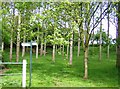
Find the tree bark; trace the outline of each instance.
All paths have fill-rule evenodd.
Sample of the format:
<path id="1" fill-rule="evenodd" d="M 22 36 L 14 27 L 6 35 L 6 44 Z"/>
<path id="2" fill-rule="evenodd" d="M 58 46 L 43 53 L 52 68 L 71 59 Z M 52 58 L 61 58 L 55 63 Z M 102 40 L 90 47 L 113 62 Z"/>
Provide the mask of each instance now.
<path id="1" fill-rule="evenodd" d="M 70 59 L 69 64 L 72 65 L 73 52 L 73 29 L 72 31 L 72 35 L 70 39 Z"/>
<path id="2" fill-rule="evenodd" d="M 21 19 L 19 14 L 18 19 L 18 24 L 17 37 L 17 45 L 16 49 L 17 47 L 16 52 L 16 62 L 20 61 L 19 60 L 19 55 L 20 43 L 20 25 Z"/>
<path id="3" fill-rule="evenodd" d="M 22 57 L 24 57 L 25 53 L 25 46 L 22 46 Z M 23 43 L 25 43 L 25 35 L 26 35 L 24 31 L 24 34 Z"/>
<path id="4" fill-rule="evenodd" d="M 66 59 L 68 59 L 69 55 L 69 43 L 67 46 L 67 55 Z"/>
<path id="5" fill-rule="evenodd" d="M 85 47 L 84 54 L 84 79 L 87 79 L 88 77 L 88 47 Z"/>
<path id="6" fill-rule="evenodd" d="M 55 48 L 56 50 L 55 54 L 57 55 L 57 49 L 58 49 L 56 44 Z"/>
<path id="7" fill-rule="evenodd" d="M 99 53 L 99 60 L 101 60 L 102 52 L 101 54 L 102 50 L 102 21 L 101 19 L 100 28 L 100 40 Z M 102 15 L 102 5 L 101 3 L 100 12 Z"/>
<path id="8" fill-rule="evenodd" d="M 3 53 L 4 49 L 4 42 L 2 42 L 2 49 L 1 49 Z"/>
<path id="9" fill-rule="evenodd" d="M 107 53 L 107 57 L 109 60 L 109 25 L 110 27 L 109 20 L 109 7 L 108 9 L 108 33 L 107 31 L 108 34 L 107 39 L 108 37 L 108 42 Z M 109 4 L 109 3 L 108 2 L 108 4 Z"/>
<path id="10" fill-rule="evenodd" d="M 94 32 L 94 25 L 95 19 L 94 21 L 95 15 L 94 13 L 93 15 L 93 35 L 92 42 L 93 40 L 92 44 L 93 50 L 93 56 L 94 54 L 94 37 L 95 39 Z"/>
<path id="11" fill-rule="evenodd" d="M 13 44 L 13 36 L 14 24 L 12 26 L 11 33 L 10 46 L 10 61 L 12 61 L 12 56 Z M 13 16 L 12 18 L 14 23 L 14 20 L 15 10 L 14 5 L 12 9 L 13 13 L 12 12 Z M 13 4 L 14 4 L 14 3 L 13 2 Z M 11 6 L 12 6 L 12 5 L 11 4 Z"/>
<path id="12" fill-rule="evenodd" d="M 36 59 L 38 59 L 38 54 L 39 46 L 38 48 L 39 40 L 39 35 L 37 35 L 37 40 L 36 51 Z M 38 27 L 38 33 L 39 31 L 39 25 Z"/>
<path id="13" fill-rule="evenodd" d="M 38 51 L 39 47 L 38 49 L 38 44 L 37 42 L 36 49 L 36 59 L 38 59 Z"/>
<path id="14" fill-rule="evenodd" d="M 78 36 L 78 51 L 77 55 L 79 58 L 80 54 L 80 28 L 79 26 L 78 34 L 79 38 Z"/>
<path id="15" fill-rule="evenodd" d="M 10 61 L 12 61 L 12 55 L 13 43 L 13 39 L 11 34 L 10 46 Z M 12 32 L 11 31 L 11 33 L 12 33 Z"/>
<path id="16" fill-rule="evenodd" d="M 55 43 L 53 46 L 53 50 L 52 61 L 55 62 Z"/>
<path id="17" fill-rule="evenodd" d="M 42 32 L 41 43 L 40 55 L 41 57 L 43 54 L 43 34 Z"/>
<path id="18" fill-rule="evenodd" d="M 55 46 L 56 46 L 54 42 L 53 44 L 53 50 L 52 57 L 52 61 L 55 62 Z M 55 31 L 54 33 L 54 38 L 55 36 Z M 55 42 L 55 39 L 54 40 Z"/>

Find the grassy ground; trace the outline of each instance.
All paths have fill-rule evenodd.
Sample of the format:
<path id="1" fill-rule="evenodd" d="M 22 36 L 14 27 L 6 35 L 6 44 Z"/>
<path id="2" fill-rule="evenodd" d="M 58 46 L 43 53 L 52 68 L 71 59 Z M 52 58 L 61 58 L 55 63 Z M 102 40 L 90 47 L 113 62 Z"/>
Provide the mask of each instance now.
<path id="1" fill-rule="evenodd" d="M 73 61 L 73 65 L 71 66 L 68 65 L 68 61 L 70 60 L 66 60 L 64 56 L 58 55 L 56 57 L 56 62 L 54 63 L 51 62 L 51 58 L 52 58 L 51 54 L 51 50 L 49 50 L 47 55 L 44 57 L 45 56 L 40 57 L 39 55 L 39 59 L 35 59 L 35 54 L 33 54 L 32 73 L 32 87 L 72 87 L 117 87 L 118 85 L 118 77 L 117 70 L 115 66 L 116 58 L 115 50 L 111 49 L 110 52 L 110 57 L 109 61 L 106 57 L 106 54 L 105 47 L 102 51 L 102 60 L 100 61 L 97 59 L 99 58 L 98 55 L 99 51 L 98 48 L 94 48 L 94 50 L 93 52 L 93 48 L 90 47 L 89 56 L 88 68 L 89 67 L 88 73 L 89 77 L 88 80 L 84 80 L 83 78 L 84 72 L 84 68 L 83 64 L 84 60 L 83 49 L 81 52 L 80 57 L 77 57 L 77 48 L 75 48 L 74 52 Z M 16 75 L 18 76 L 3 76 L 2 79 L 2 86 L 13 87 L 19 87 L 21 86 L 22 76 L 20 75 Z M 7 73 L 19 73 L 22 71 L 22 67 L 19 65 L 7 65 L 8 69 L 9 68 L 6 72 Z M 28 63 L 27 68 L 27 86 L 29 86 L 29 54 L 28 52 L 25 56 L 25 60 L 26 59 Z M 10 60 L 9 59 L 9 50 L 5 50 L 5 52 L 4 56 L 6 61 Z M 13 58 L 15 59 L 15 54 L 14 52 Z M 19 61 L 22 61 L 22 57 L 21 60 Z"/>

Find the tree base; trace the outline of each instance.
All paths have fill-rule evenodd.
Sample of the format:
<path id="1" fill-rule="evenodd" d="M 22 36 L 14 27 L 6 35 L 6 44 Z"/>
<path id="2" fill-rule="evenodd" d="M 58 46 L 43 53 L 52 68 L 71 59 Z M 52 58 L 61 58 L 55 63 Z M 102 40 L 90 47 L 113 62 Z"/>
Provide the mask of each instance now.
<path id="1" fill-rule="evenodd" d="M 89 78 L 85 76 L 84 75 L 83 79 L 86 80 Z"/>

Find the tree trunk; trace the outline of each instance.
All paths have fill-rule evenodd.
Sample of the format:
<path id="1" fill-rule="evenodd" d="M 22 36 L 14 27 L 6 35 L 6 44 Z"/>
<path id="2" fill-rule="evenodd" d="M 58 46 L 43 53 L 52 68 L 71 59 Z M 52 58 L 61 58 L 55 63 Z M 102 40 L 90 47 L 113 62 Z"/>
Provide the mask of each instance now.
<path id="1" fill-rule="evenodd" d="M 10 61 L 12 61 L 12 56 L 13 44 L 13 36 L 14 24 L 13 25 L 11 30 L 11 34 L 10 47 Z M 12 21 L 13 19 L 13 23 L 14 21 L 15 10 L 14 5 L 12 9 L 13 13 L 12 11 L 13 16 Z M 13 2 L 13 4 L 14 4 L 14 3 Z M 12 7 L 12 4 L 11 5 Z"/>
<path id="2" fill-rule="evenodd" d="M 100 40 L 99 53 L 99 60 L 101 60 L 102 52 L 101 54 L 102 46 L 102 22 L 101 20 L 100 27 Z M 102 5 L 101 3 L 100 12 L 102 15 Z"/>
<path id="3" fill-rule="evenodd" d="M 39 47 L 38 49 L 38 44 L 37 42 L 36 49 L 36 59 L 38 59 L 38 51 Z"/>
<path id="4" fill-rule="evenodd" d="M 56 51 L 55 53 L 57 56 L 57 44 L 55 47 Z"/>
<path id="5" fill-rule="evenodd" d="M 108 10 L 108 37 L 107 35 L 108 40 L 107 38 L 108 42 L 107 53 L 107 57 L 109 60 L 109 25 L 110 27 L 109 20 L 109 8 Z M 108 2 L 108 4 L 109 4 L 109 3 Z"/>
<path id="6" fill-rule="evenodd" d="M 94 36 L 95 38 L 94 34 L 94 30 L 93 31 L 93 35 L 92 42 L 93 40 L 92 44 L 93 50 L 93 55 L 94 55 Z M 95 20 L 94 22 L 95 15 L 94 13 L 93 18 L 93 28 L 94 28 L 94 24 Z M 93 3 L 94 3 L 94 2 L 93 1 Z M 94 57 L 94 56 L 93 56 L 93 57 Z"/>
<path id="7" fill-rule="evenodd" d="M 69 55 L 69 43 L 67 46 L 67 55 L 66 59 L 68 59 Z"/>
<path id="8" fill-rule="evenodd" d="M 52 61 L 55 62 L 55 43 L 53 46 L 53 50 Z"/>
<path id="9" fill-rule="evenodd" d="M 20 33 L 18 31 L 17 35 L 18 33 L 17 39 L 17 43 L 16 56 L 16 62 L 20 61 L 19 60 L 19 54 L 20 42 Z"/>
<path id="10" fill-rule="evenodd" d="M 18 19 L 18 24 L 17 37 L 17 45 L 16 49 L 17 47 L 16 52 L 16 62 L 20 61 L 19 60 L 19 55 L 20 43 L 20 25 L 21 19 L 19 14 Z"/>
<path id="11" fill-rule="evenodd" d="M 40 55 L 41 57 L 43 54 L 43 34 L 42 32 L 41 43 Z"/>
<path id="12" fill-rule="evenodd" d="M 38 59 L 38 54 L 39 46 L 38 48 L 39 40 L 39 35 L 37 35 L 37 40 L 36 51 L 36 59 Z M 39 31 L 39 25 L 38 27 L 38 33 Z"/>
<path id="13" fill-rule="evenodd" d="M 54 42 L 53 44 L 53 52 L 52 57 L 52 61 L 55 62 L 55 46 L 56 46 Z M 54 38 L 55 36 L 55 31 L 54 33 Z M 55 39 L 54 40 L 55 42 Z"/>
<path id="14" fill-rule="evenodd" d="M 80 42 L 81 34 L 80 36 L 81 33 L 80 28 L 82 28 L 82 24 L 80 27 L 79 25 L 78 36 L 79 36 L 78 39 L 78 51 L 77 55 L 79 58 L 80 54 Z M 81 16 L 82 16 L 82 15 L 81 14 Z"/>
<path id="15" fill-rule="evenodd" d="M 42 56 L 43 52 L 43 43 L 41 41 L 41 45 L 40 56 Z"/>
<path id="16" fill-rule="evenodd" d="M 25 46 L 22 46 L 22 57 L 24 57 L 25 53 Z M 26 35 L 24 31 L 24 34 L 23 43 L 25 43 L 25 35 Z"/>
<path id="17" fill-rule="evenodd" d="M 4 42 L 2 42 L 2 49 L 1 49 L 3 53 L 4 49 Z"/>
<path id="18" fill-rule="evenodd" d="M 70 60 L 69 64 L 72 65 L 73 52 L 73 29 L 72 31 L 72 35 L 70 39 Z"/>
<path id="19" fill-rule="evenodd" d="M 85 47 L 84 54 L 84 79 L 87 79 L 88 77 L 88 47 Z"/>
<path id="20" fill-rule="evenodd" d="M 78 43 L 78 51 L 77 55 L 79 58 L 80 54 L 80 36 L 79 34 Z"/>
<path id="21" fill-rule="evenodd" d="M 68 44 L 67 47 L 67 52 L 66 59 L 69 59 L 69 45 L 71 44 Z M 69 39 L 68 37 L 68 41 L 69 43 Z"/>
<path id="22" fill-rule="evenodd" d="M 10 46 L 10 61 L 12 61 L 12 55 L 13 43 L 13 39 L 11 34 Z M 11 33 L 12 33 L 12 32 L 11 31 Z"/>

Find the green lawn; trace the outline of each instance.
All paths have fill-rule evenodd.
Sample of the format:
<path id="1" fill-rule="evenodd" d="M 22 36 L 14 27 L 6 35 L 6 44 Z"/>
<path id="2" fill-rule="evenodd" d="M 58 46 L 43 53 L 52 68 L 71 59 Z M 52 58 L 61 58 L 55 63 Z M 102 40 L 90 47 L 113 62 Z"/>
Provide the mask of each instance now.
<path id="1" fill-rule="evenodd" d="M 60 56 L 62 55 L 57 55 L 56 58 L 56 62 L 54 63 L 52 63 L 51 58 L 52 58 L 51 53 L 52 53 L 50 49 L 45 57 L 44 56 L 40 57 L 39 55 L 39 59 L 35 59 L 35 53 L 33 54 L 32 73 L 32 87 L 117 87 L 118 85 L 118 77 L 117 70 L 115 66 L 116 61 L 116 57 L 115 50 L 111 49 L 110 52 L 110 57 L 109 61 L 106 57 L 106 52 L 104 48 L 102 51 L 102 60 L 100 61 L 98 60 L 99 48 L 94 48 L 94 51 L 92 50 L 93 48 L 90 48 L 89 55 L 89 60 L 88 64 L 89 68 L 89 76 L 88 80 L 85 80 L 83 79 L 84 71 L 83 67 L 84 68 L 83 64 L 84 60 L 83 49 L 81 52 L 80 57 L 77 57 L 77 48 L 75 48 L 74 52 L 73 61 L 73 65 L 71 66 L 68 65 L 68 61 L 70 60 L 66 60 L 65 57 Z M 3 76 L 2 79 L 2 86 L 7 87 L 19 87 L 21 86 L 22 76 L 20 75 L 16 75 L 18 76 Z M 6 73 L 19 73 L 22 71 L 22 67 L 19 65 L 8 65 L 7 67 L 9 68 L 7 72 L 6 70 Z M 27 86 L 29 86 L 29 54 L 28 52 L 25 56 L 25 60 L 26 59 L 28 63 L 27 68 Z M 4 56 L 6 61 L 9 60 L 9 50 L 5 50 Z M 15 60 L 15 51 L 13 57 Z M 22 57 L 21 60 L 19 61 L 22 61 Z"/>

